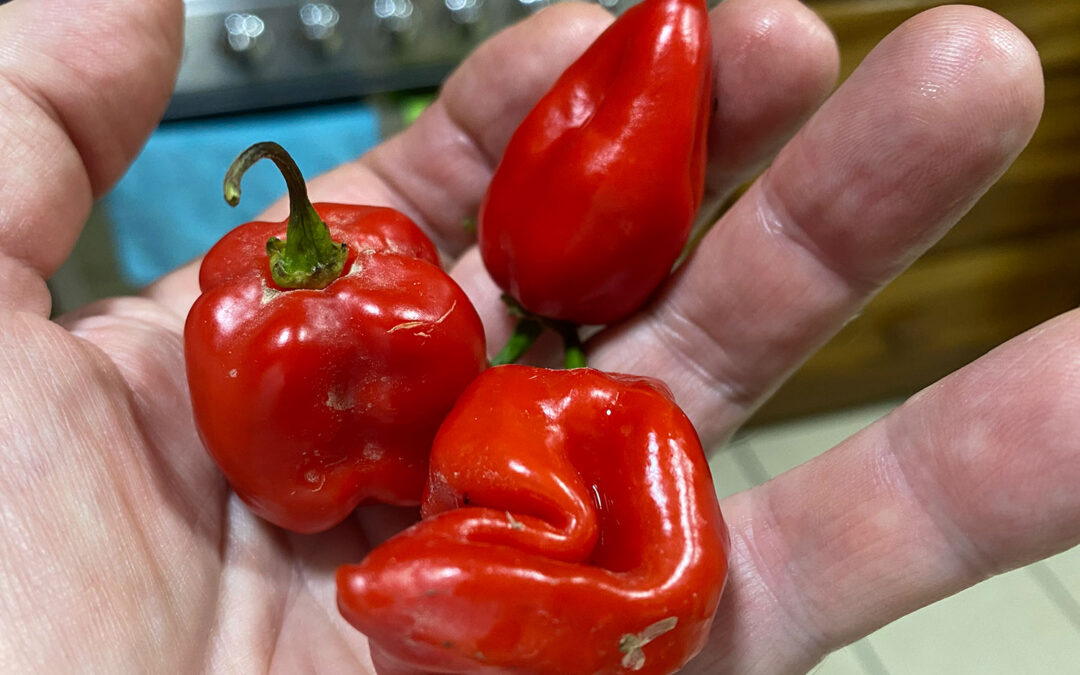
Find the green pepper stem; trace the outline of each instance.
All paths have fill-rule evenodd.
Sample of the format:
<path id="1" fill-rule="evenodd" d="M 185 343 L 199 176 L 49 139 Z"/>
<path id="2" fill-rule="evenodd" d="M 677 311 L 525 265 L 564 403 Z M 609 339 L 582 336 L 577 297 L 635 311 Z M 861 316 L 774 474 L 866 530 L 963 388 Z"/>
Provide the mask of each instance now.
<path id="1" fill-rule="evenodd" d="M 519 319 L 508 341 L 491 362 L 491 366 L 502 365 L 516 362 L 530 349 L 544 330 L 551 330 L 561 336 L 564 347 L 564 368 L 569 369 L 587 367 L 587 361 L 578 331 L 578 326 L 570 322 L 552 319 L 535 314 L 524 308 L 518 301 L 508 294 L 504 294 L 502 298 L 510 315 Z"/>
<path id="2" fill-rule="evenodd" d="M 303 176 L 293 159 L 278 143 L 262 141 L 251 146 L 238 155 L 229 168 L 224 179 L 224 197 L 232 207 L 239 203 L 241 177 L 253 164 L 264 158 L 272 160 L 281 172 L 288 187 L 290 210 L 284 243 L 276 237 L 266 242 L 272 280 L 281 288 L 323 289 L 342 274 L 348 254 L 347 244 L 333 241 L 328 227 L 320 217 L 309 200 Z"/>
<path id="3" fill-rule="evenodd" d="M 542 332 L 544 328 L 540 321 L 529 317 L 520 318 L 506 344 L 491 361 L 492 366 L 504 365 L 514 363 L 528 351 Z"/>
<path id="4" fill-rule="evenodd" d="M 577 328 L 574 324 L 564 323 L 558 326 L 558 331 L 561 335 L 563 339 L 564 349 L 564 368 L 568 369 L 581 368 L 587 367 L 587 361 Z"/>

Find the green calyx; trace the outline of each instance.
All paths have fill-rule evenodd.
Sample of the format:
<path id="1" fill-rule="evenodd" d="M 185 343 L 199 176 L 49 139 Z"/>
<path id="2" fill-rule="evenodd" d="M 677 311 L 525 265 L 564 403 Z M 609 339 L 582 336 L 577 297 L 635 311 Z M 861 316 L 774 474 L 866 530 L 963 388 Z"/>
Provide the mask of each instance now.
<path id="1" fill-rule="evenodd" d="M 516 362 L 527 353 L 541 334 L 546 330 L 552 330 L 561 336 L 564 347 L 564 369 L 582 368 L 587 366 L 587 360 L 580 339 L 577 326 L 570 322 L 551 319 L 534 314 L 523 307 L 511 296 L 504 294 L 501 299 L 507 306 L 510 314 L 518 319 L 513 332 L 505 345 L 491 361 L 491 366 L 504 365 Z"/>
<path id="2" fill-rule="evenodd" d="M 291 156 L 275 142 L 261 142 L 251 146 L 238 155 L 227 171 L 224 182 L 224 197 L 232 207 L 239 203 L 241 177 L 252 165 L 262 159 L 270 159 L 276 164 L 285 179 L 289 191 L 290 210 L 285 239 L 271 238 L 266 247 L 273 281 L 278 287 L 294 289 L 322 289 L 341 276 L 348 254 L 347 244 L 333 241 L 329 230 L 312 205 L 308 197 L 304 178 Z"/>

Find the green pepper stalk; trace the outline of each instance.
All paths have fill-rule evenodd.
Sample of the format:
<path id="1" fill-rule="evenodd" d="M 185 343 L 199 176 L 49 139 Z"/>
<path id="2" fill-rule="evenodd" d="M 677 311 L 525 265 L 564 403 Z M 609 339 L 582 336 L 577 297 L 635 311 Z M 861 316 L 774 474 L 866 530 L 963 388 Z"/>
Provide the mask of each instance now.
<path id="1" fill-rule="evenodd" d="M 285 241 L 273 237 L 266 244 L 272 278 L 275 284 L 282 288 L 322 289 L 341 276 L 348 254 L 347 244 L 333 241 L 329 229 L 310 203 L 303 176 L 293 159 L 281 146 L 273 142 L 261 142 L 251 146 L 238 155 L 229 168 L 224 179 L 224 199 L 232 206 L 237 206 L 240 198 L 240 182 L 243 175 L 254 163 L 264 158 L 272 160 L 280 170 L 288 187 L 290 208 Z"/>

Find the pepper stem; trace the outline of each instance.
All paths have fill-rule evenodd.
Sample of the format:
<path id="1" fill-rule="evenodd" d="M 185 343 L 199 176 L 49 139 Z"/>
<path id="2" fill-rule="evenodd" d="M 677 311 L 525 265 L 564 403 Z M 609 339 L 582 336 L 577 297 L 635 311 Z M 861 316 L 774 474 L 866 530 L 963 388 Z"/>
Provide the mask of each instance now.
<path id="1" fill-rule="evenodd" d="M 577 328 L 574 324 L 565 323 L 557 327 L 563 339 L 564 349 L 564 368 L 568 369 L 583 368 L 587 366 L 587 361 Z"/>
<path id="2" fill-rule="evenodd" d="M 503 294 L 502 299 L 507 306 L 509 314 L 518 318 L 518 322 L 506 344 L 491 361 L 491 366 L 504 365 L 516 362 L 530 349 L 544 330 L 551 330 L 560 335 L 564 346 L 564 368 L 569 369 L 587 367 L 587 361 L 578 331 L 578 326 L 570 322 L 552 319 L 535 314 L 524 308 L 518 301 L 508 294 Z"/>
<path id="3" fill-rule="evenodd" d="M 289 191 L 290 211 L 284 242 L 275 237 L 269 240 L 266 247 L 269 259 L 271 275 L 275 284 L 282 288 L 322 289 L 341 276 L 348 253 L 347 244 L 333 241 L 329 229 L 310 203 L 303 176 L 293 159 L 278 143 L 262 142 L 251 146 L 238 155 L 229 168 L 224 179 L 224 197 L 232 207 L 239 203 L 241 177 L 253 164 L 264 158 L 272 160 L 283 175 Z"/>
<path id="4" fill-rule="evenodd" d="M 492 366 L 504 365 L 514 363 L 528 351 L 542 332 L 544 328 L 540 321 L 526 316 L 518 321 L 508 341 L 496 356 L 491 361 Z"/>

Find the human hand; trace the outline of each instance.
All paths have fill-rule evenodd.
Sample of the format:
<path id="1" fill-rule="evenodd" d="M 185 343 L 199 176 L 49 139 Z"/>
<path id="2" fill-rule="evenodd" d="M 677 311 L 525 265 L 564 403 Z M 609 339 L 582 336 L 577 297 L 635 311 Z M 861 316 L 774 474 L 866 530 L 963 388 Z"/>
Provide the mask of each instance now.
<path id="1" fill-rule="evenodd" d="M 197 292 L 193 267 L 176 272 L 135 298 L 108 300 L 50 324 L 44 282 L 70 249 L 91 202 L 122 172 L 163 107 L 179 53 L 180 2 L 100 2 L 88 27 L 68 0 L 0 7 L 2 131 L 11 149 L 0 216 L 0 358 L 5 373 L 0 404 L 0 441 L 7 461 L 0 492 L 6 546 L 1 576 L 6 606 L 0 662 L 13 669 L 371 671 L 365 640 L 340 619 L 334 607 L 333 571 L 403 524 L 412 514 L 365 507 L 354 520 L 317 537 L 285 534 L 253 518 L 230 493 L 197 441 L 190 419 L 180 340 L 184 314 Z M 788 144 L 771 167 L 723 218 L 650 308 L 589 342 L 591 365 L 666 379 L 708 445 L 727 438 L 778 383 L 893 276 L 945 231 L 1009 164 L 1030 137 L 1042 107 L 1041 73 L 1032 46 L 1003 20 L 975 8 L 944 8 L 920 16 L 891 35 Z M 1010 344 L 933 387 L 827 455 L 722 504 L 732 533 L 731 575 L 709 646 L 686 672 L 795 672 L 806 669 L 830 650 L 986 576 L 1065 549 L 1080 540 L 1080 467 L 1076 314 L 1069 314 Z M 461 222 L 477 205 L 505 142 L 533 102 L 610 19 L 596 7 L 558 6 L 493 39 L 461 66 L 434 105 L 411 128 L 358 161 L 310 183 L 312 199 L 394 205 L 422 224 L 455 264 L 454 273 L 486 319 L 490 345 L 500 345 L 510 326 Z M 761 167 L 827 94 L 837 71 L 835 46 L 820 22 L 795 0 L 729 0 L 713 12 L 719 107 L 713 122 L 710 191 L 718 199 Z"/>

